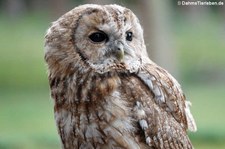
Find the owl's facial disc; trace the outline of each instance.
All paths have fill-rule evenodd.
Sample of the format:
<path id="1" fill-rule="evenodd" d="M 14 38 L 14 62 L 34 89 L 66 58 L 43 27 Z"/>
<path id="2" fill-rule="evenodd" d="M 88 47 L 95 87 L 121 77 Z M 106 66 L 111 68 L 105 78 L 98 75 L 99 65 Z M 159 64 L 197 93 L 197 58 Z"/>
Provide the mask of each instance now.
<path id="1" fill-rule="evenodd" d="M 124 64 L 127 66 L 136 65 L 140 60 L 140 55 L 142 54 L 142 50 L 145 50 L 143 39 L 142 30 L 137 18 L 130 10 L 122 8 L 115 8 L 110 5 L 97 8 L 90 8 L 88 12 L 86 12 L 80 16 L 75 25 L 73 34 L 74 38 L 74 44 L 76 52 L 80 55 L 81 58 L 91 66 L 104 68 L 110 66 Z M 106 10 L 105 7 L 109 7 Z"/>

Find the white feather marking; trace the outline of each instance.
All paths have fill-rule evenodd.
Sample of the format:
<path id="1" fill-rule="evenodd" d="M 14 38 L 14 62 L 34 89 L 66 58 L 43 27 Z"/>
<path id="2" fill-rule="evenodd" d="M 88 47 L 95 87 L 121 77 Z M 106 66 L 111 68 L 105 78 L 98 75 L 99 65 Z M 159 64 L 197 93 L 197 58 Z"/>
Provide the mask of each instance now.
<path id="1" fill-rule="evenodd" d="M 141 107 L 141 103 L 138 101 L 136 101 L 136 105 L 138 108 Z"/>
<path id="2" fill-rule="evenodd" d="M 148 128 L 148 125 L 146 120 L 143 119 L 139 121 L 139 123 L 142 129 L 145 130 Z"/>
<path id="3" fill-rule="evenodd" d="M 145 82 L 150 89 L 152 90 L 153 88 L 153 84 L 151 80 L 149 79 L 145 81 Z"/>
<path id="4" fill-rule="evenodd" d="M 146 138 L 146 143 L 150 146 L 152 146 L 151 141 L 152 143 L 152 139 L 149 137 Z"/>
<path id="5" fill-rule="evenodd" d="M 157 102 L 161 103 L 165 102 L 165 98 L 160 87 L 155 85 L 154 86 L 152 81 L 156 79 L 153 77 L 150 78 L 149 75 L 150 74 L 140 73 L 138 75 L 144 82 L 149 88 L 150 89 L 152 90 L 157 100 Z"/>
<path id="6" fill-rule="evenodd" d="M 159 87 L 158 86 L 155 86 L 154 90 L 153 88 L 153 91 L 156 97 L 161 96 L 161 92 Z"/>
<path id="7" fill-rule="evenodd" d="M 147 117 L 146 116 L 146 114 L 144 110 L 142 109 L 138 109 L 137 112 L 137 116 L 141 118 Z"/>
<path id="8" fill-rule="evenodd" d="M 159 103 L 161 103 L 165 102 L 165 98 L 160 87 L 159 86 L 155 86 L 155 89 L 154 87 L 153 92 L 155 96 Z"/>
<path id="9" fill-rule="evenodd" d="M 186 105 L 185 110 L 187 120 L 188 128 L 189 130 L 194 132 L 197 131 L 197 127 L 194 119 L 190 111 L 191 102 L 189 101 L 185 101 L 185 107 Z"/>
<path id="10" fill-rule="evenodd" d="M 141 72 L 139 72 L 138 76 L 141 78 L 150 89 L 153 89 L 153 84 L 151 80 L 148 75 L 148 74 Z"/>
<path id="11" fill-rule="evenodd" d="M 134 115 L 136 115 L 138 119 L 146 118 L 146 114 L 144 110 L 143 111 L 143 107 L 139 101 L 136 101 L 136 104 L 133 111 L 137 114 Z"/>

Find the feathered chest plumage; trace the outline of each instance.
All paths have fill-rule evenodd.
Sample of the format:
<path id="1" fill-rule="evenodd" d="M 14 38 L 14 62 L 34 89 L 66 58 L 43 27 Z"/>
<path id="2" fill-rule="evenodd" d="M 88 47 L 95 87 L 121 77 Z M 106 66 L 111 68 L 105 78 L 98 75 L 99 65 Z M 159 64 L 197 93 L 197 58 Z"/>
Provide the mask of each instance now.
<path id="1" fill-rule="evenodd" d="M 130 141 L 134 143 L 135 142 L 131 137 L 135 131 L 134 125 L 135 125 L 131 112 L 132 110 L 131 106 L 133 106 L 130 101 L 126 101 L 126 90 L 122 90 L 121 80 L 118 74 L 114 73 L 113 74 L 109 73 L 102 75 L 94 73 L 89 73 L 80 78 L 76 76 L 78 75 L 69 76 L 59 81 L 57 78 L 50 79 L 51 84 L 52 96 L 55 100 L 55 116 L 59 131 L 60 132 L 62 141 L 65 143 L 65 148 L 71 148 L 71 146 L 75 148 L 96 148 L 94 147 L 103 148 L 104 145 L 107 148 L 113 148 L 113 146 L 117 146 L 123 148 L 133 145 L 121 138 L 131 139 Z M 124 74 L 120 76 L 124 76 L 128 74 Z M 128 91 L 132 93 L 132 90 Z"/>
<path id="2" fill-rule="evenodd" d="M 138 74 L 122 73 L 116 73 L 98 74 L 90 72 L 82 75 L 74 74 L 60 80 L 56 78 L 50 79 L 51 84 L 52 96 L 55 100 L 55 117 L 64 147 L 65 148 L 129 148 L 133 149 L 140 148 L 149 148 L 155 146 L 163 149 L 167 145 L 169 149 L 170 144 L 160 142 L 160 140 L 165 141 L 173 138 L 173 135 L 168 136 L 168 133 L 173 133 L 177 135 L 184 135 L 186 132 L 184 128 L 178 125 L 172 114 L 168 114 L 166 110 L 162 107 L 158 106 L 155 100 L 156 97 L 153 90 L 149 90 L 149 87 L 138 76 Z M 183 148 L 191 148 L 191 144 L 187 136 L 182 136 L 184 137 L 180 144 L 185 145 L 182 141 L 186 141 L 186 146 Z M 178 145 L 177 140 L 171 141 Z"/>

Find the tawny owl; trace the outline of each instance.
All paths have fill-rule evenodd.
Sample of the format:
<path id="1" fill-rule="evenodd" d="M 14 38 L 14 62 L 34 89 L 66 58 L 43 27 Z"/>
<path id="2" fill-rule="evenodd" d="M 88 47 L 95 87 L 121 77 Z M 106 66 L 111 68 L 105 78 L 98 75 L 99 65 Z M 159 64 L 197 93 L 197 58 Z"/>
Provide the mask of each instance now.
<path id="1" fill-rule="evenodd" d="M 190 112 L 189 107 L 190 103 L 185 101 L 185 97 L 178 83 L 167 71 L 160 67 L 149 59 L 143 37 L 143 31 L 138 19 L 129 9 L 116 5 L 99 5 L 87 4 L 75 8 L 64 15 L 54 22 L 47 32 L 45 46 L 45 59 L 47 63 L 49 71 L 49 82 L 51 90 L 51 95 L 54 100 L 54 106 L 55 118 L 62 144 L 62 148 L 67 149 L 164 149 L 189 149 L 193 148 L 188 136 L 187 135 L 187 130 L 196 131 L 196 127 L 195 122 Z"/>

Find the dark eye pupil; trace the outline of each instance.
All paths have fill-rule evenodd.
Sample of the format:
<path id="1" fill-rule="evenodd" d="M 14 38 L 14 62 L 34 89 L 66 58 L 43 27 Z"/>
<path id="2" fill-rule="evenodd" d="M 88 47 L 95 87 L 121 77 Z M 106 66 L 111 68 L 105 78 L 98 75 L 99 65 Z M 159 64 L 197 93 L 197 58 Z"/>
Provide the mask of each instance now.
<path id="1" fill-rule="evenodd" d="M 126 40 L 131 41 L 132 41 L 133 35 L 133 33 L 131 32 L 127 32 L 126 35 Z"/>
<path id="2" fill-rule="evenodd" d="M 105 33 L 99 32 L 94 32 L 96 33 L 92 33 L 89 37 L 93 42 L 102 42 L 106 40 L 107 39 L 107 35 Z"/>

